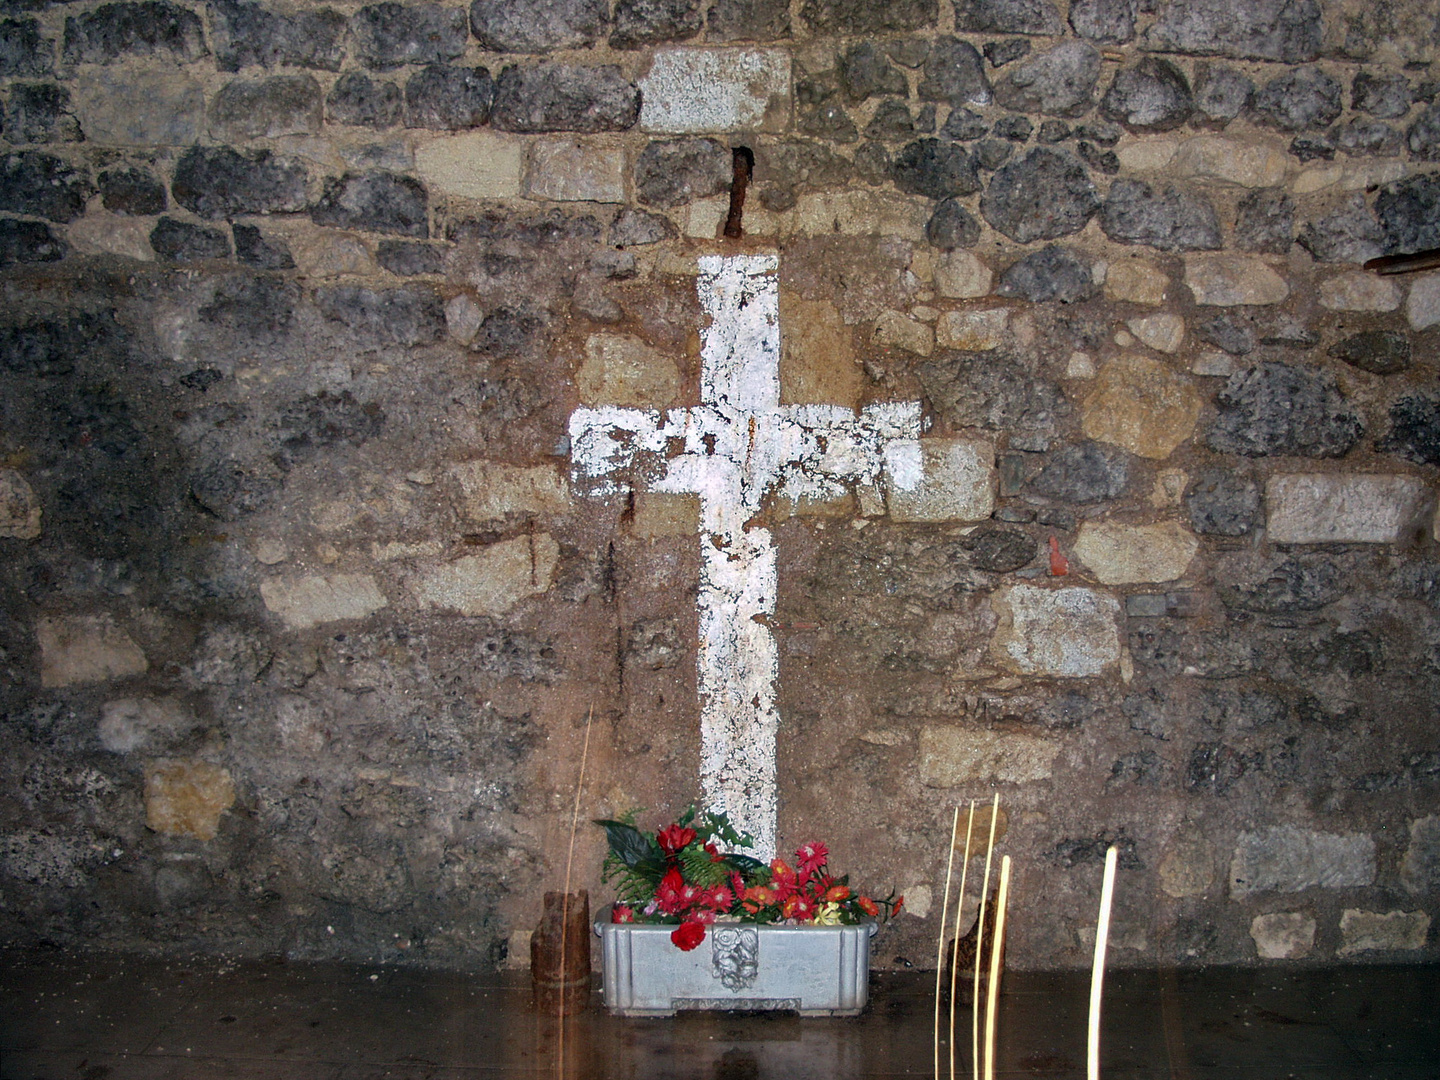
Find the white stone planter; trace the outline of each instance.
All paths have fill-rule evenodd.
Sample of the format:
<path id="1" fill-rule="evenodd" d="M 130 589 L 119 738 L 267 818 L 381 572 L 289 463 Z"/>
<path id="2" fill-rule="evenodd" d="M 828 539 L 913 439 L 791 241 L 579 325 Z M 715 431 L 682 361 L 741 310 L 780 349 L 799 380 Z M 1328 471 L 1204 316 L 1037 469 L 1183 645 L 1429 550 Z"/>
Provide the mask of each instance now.
<path id="1" fill-rule="evenodd" d="M 734 923 L 709 926 L 703 943 L 686 953 L 670 941 L 672 926 L 596 922 L 595 931 L 602 941 L 604 1003 L 611 1012 L 625 1016 L 669 1016 L 680 1010 L 794 1010 L 803 1016 L 854 1016 L 867 1004 L 870 940 L 878 928 L 873 922 L 849 926 L 762 926 Z"/>

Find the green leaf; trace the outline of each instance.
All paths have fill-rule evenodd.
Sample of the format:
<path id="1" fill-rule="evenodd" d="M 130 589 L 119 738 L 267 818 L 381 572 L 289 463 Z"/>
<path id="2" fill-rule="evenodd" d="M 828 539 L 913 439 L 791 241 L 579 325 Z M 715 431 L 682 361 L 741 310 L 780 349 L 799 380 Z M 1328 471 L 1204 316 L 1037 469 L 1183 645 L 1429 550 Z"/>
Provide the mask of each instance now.
<path id="1" fill-rule="evenodd" d="M 759 860 L 752 857 L 736 853 L 731 853 L 722 856 L 722 862 L 731 869 L 738 872 L 750 883 L 753 876 L 767 870 L 766 864 Z"/>
<path id="2" fill-rule="evenodd" d="M 593 822 L 605 829 L 611 852 L 628 867 L 646 872 L 656 866 L 660 867 L 657 876 L 663 873 L 663 858 L 653 839 L 627 822 L 613 820 L 597 819 Z"/>

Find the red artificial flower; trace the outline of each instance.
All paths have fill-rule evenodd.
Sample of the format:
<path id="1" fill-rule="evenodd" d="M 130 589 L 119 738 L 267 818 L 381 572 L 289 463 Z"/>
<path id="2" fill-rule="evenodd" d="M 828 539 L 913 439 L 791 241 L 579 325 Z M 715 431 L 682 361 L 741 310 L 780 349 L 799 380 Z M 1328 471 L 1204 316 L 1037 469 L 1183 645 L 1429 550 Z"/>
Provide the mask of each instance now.
<path id="1" fill-rule="evenodd" d="M 660 846 L 667 855 L 677 853 L 696 839 L 698 835 L 695 830 L 675 824 L 671 824 L 657 833 L 657 839 Z"/>
<path id="2" fill-rule="evenodd" d="M 707 841 L 703 846 L 704 850 L 709 854 L 712 862 L 718 862 L 722 860 L 722 856 L 713 842 Z"/>
<path id="3" fill-rule="evenodd" d="M 892 917 L 896 916 L 899 914 L 904 903 L 904 897 L 899 895 L 895 900 L 892 906 L 891 913 Z"/>
<path id="4" fill-rule="evenodd" d="M 872 917 L 878 917 L 879 913 L 879 909 L 873 900 L 866 896 L 861 895 L 857 899 L 857 903 L 861 909 L 866 914 Z"/>
<path id="5" fill-rule="evenodd" d="M 683 893 L 687 887 L 678 868 L 672 866 L 665 874 L 657 887 L 655 896 L 657 904 L 662 912 L 669 914 L 677 914 L 687 902 L 684 898 Z"/>
<path id="6" fill-rule="evenodd" d="M 705 937 L 705 926 L 698 921 L 688 920 L 679 925 L 670 935 L 673 944 L 683 951 L 690 951 L 699 946 Z"/>
<path id="7" fill-rule="evenodd" d="M 634 923 L 634 914 L 633 909 L 626 905 L 620 904 L 615 904 L 612 909 L 612 923 Z"/>
<path id="8" fill-rule="evenodd" d="M 758 912 L 761 908 L 770 906 L 777 902 L 778 896 L 773 889 L 763 886 L 752 886 L 745 889 L 742 896 L 742 906 L 751 914 Z"/>
<path id="9" fill-rule="evenodd" d="M 794 894 L 786 899 L 782 907 L 782 915 L 788 919 L 795 919 L 803 921 L 813 918 L 815 905 L 812 899 L 801 894 Z"/>
<path id="10" fill-rule="evenodd" d="M 796 890 L 799 884 L 797 873 L 782 860 L 777 858 L 771 862 L 772 883 L 782 897 Z"/>
<path id="11" fill-rule="evenodd" d="M 825 902 L 842 902 L 850 898 L 852 892 L 847 885 L 836 885 L 829 888 L 824 895 Z"/>
<path id="12" fill-rule="evenodd" d="M 796 853 L 796 858 L 802 871 L 806 873 L 812 873 L 825 864 L 828 857 L 828 848 L 824 843 L 817 841 L 812 841 L 801 846 Z"/>
<path id="13" fill-rule="evenodd" d="M 702 892 L 699 902 L 713 911 L 728 911 L 734 901 L 734 897 L 730 890 L 724 885 L 716 885 Z"/>

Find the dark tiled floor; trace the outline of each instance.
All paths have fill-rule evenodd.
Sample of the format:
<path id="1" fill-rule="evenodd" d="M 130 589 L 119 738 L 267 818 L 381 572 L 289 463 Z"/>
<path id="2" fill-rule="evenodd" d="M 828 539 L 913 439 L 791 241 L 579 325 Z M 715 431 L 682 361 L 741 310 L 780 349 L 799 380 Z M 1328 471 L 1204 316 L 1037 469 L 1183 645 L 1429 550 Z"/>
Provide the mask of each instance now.
<path id="1" fill-rule="evenodd" d="M 0 1080 L 456 1080 L 524 1074 L 582 1078 L 696 1078 L 700 1080 L 842 1080 L 849 1077 L 930 1076 L 933 1071 L 933 974 L 875 974 L 867 1013 L 855 1020 L 809 1020 L 777 1015 L 683 1014 L 670 1020 L 627 1020 L 608 1016 L 598 1006 L 564 1024 L 531 1011 L 528 976 L 433 973 L 326 964 L 159 960 L 48 951 L 0 951 Z M 1110 973 L 1106 985 L 1102 1075 L 1117 1080 L 1440 1080 L 1440 968 L 1391 967 L 1358 969 Z M 998 1023 L 998 1079 L 1083 1078 L 1088 984 L 1085 974 L 1007 974 Z M 969 1013 L 960 1011 L 957 1063 L 961 1080 L 969 1080 Z M 948 1047 L 942 1051 L 942 1073 L 948 1078 Z"/>

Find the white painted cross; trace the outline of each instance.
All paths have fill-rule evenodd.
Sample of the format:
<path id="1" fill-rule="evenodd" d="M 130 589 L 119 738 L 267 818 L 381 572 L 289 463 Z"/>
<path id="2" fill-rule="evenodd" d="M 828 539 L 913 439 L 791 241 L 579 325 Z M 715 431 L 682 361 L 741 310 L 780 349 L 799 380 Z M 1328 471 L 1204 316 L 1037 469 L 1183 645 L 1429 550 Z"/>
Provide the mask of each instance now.
<path id="1" fill-rule="evenodd" d="M 768 529 L 746 526 L 773 489 L 790 498 L 833 498 L 844 494 L 846 482 L 878 486 L 884 472 L 892 486 L 909 490 L 922 479 L 921 410 L 918 401 L 868 405 L 858 416 L 844 405 L 780 405 L 779 378 L 780 338 L 776 256 L 702 256 L 696 290 L 711 323 L 703 329 L 700 406 L 666 411 L 603 406 L 577 409 L 570 420 L 572 468 L 578 489 L 611 494 L 628 486 L 621 474 L 659 473 L 645 483 L 652 492 L 699 494 L 702 563 L 699 596 L 698 686 L 700 695 L 702 795 L 708 808 L 726 811 L 737 827 L 755 837 L 754 854 L 768 860 L 775 853 L 777 812 L 775 756 L 778 718 L 774 700 L 779 655 L 768 622 L 776 607 L 776 555 Z"/>

